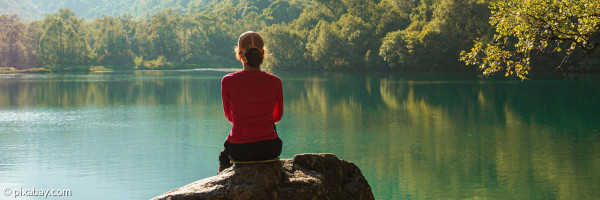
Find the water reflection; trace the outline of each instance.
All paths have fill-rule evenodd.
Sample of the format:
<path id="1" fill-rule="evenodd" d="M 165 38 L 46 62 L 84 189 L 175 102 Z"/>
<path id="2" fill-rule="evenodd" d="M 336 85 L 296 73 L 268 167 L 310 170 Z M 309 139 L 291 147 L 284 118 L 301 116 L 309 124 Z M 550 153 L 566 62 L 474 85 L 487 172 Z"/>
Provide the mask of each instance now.
<path id="1" fill-rule="evenodd" d="M 291 129 L 309 126 L 315 126 L 310 142 L 326 141 L 327 147 L 319 150 L 332 151 L 358 163 L 375 184 L 374 190 L 382 199 L 465 198 L 502 198 L 583 199 L 598 198 L 600 160 L 595 155 L 598 151 L 599 105 L 584 99 L 598 99 L 598 90 L 585 83 L 570 81 L 531 81 L 527 82 L 482 80 L 428 80 L 420 77 L 379 75 L 380 77 L 352 75 L 319 75 L 307 76 L 302 85 L 287 89 L 295 93 L 290 102 L 294 115 L 293 123 L 302 123 Z M 308 145 L 294 152 L 310 151 L 315 149 Z M 378 87 L 372 82 L 379 79 Z M 295 119 L 305 114 L 309 117 Z M 293 138 L 303 137 L 299 134 Z"/>
<path id="2" fill-rule="evenodd" d="M 0 106 L 4 107 L 15 106 L 50 106 L 67 107 L 91 105 L 96 106 L 103 106 L 119 104 L 163 105 L 202 104 L 216 99 L 218 96 L 205 95 L 220 91 L 220 82 L 215 82 L 216 78 L 209 73 L 199 76 L 183 74 L 176 74 L 164 75 L 168 72 L 152 71 L 112 73 L 89 75 L 85 74 L 79 75 L 33 75 L 14 75 L 0 79 Z"/>
<path id="3" fill-rule="evenodd" d="M 377 199 L 446 199 L 469 198 L 518 199 L 525 198 L 558 199 L 587 199 L 600 198 L 600 158 L 594 156 L 600 152 L 600 113 L 598 79 L 552 78 L 524 82 L 497 80 L 481 80 L 465 74 L 416 74 L 394 75 L 374 73 L 296 73 L 277 73 L 283 79 L 285 98 L 285 117 L 277 127 L 284 142 L 283 158 L 306 152 L 332 152 L 359 165 L 371 184 Z M 221 114 L 220 77 L 228 72 L 207 71 L 148 71 L 99 74 L 43 75 L 13 75 L 0 77 L 0 134 L 3 138 L 0 145 L 0 176 L 17 176 L 10 180 L 32 185 L 17 175 L 28 171 L 13 167 L 25 161 L 31 165 L 46 164 L 64 171 L 81 170 L 78 174 L 84 180 L 99 174 L 115 174 L 107 179 L 119 185 L 143 185 L 149 181 L 165 183 L 157 187 L 139 188 L 136 198 L 148 198 L 196 179 L 214 175 L 215 162 L 212 156 L 216 154 L 224 136 L 229 127 Z M 46 160 L 39 157 L 50 154 L 74 159 Z M 68 185 L 79 179 L 67 176 L 59 183 Z M 140 167 L 141 163 L 163 163 L 148 167 Z M 82 184 L 90 187 L 99 182 L 89 181 Z M 123 189 L 107 187 L 107 191 Z"/>

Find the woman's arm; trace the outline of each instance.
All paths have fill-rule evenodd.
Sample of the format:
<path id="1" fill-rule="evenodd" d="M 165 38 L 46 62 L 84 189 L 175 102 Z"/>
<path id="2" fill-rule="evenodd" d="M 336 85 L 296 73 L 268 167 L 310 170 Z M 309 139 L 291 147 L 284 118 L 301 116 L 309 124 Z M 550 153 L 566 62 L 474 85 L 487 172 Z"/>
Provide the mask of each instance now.
<path id="1" fill-rule="evenodd" d="M 284 109 L 283 97 L 282 84 L 280 80 L 278 85 L 276 101 L 274 110 L 273 115 L 273 119 L 274 123 L 278 123 L 281 119 L 283 115 L 283 107 Z"/>
<path id="2" fill-rule="evenodd" d="M 233 124 L 232 112 L 231 111 L 229 97 L 229 85 L 227 85 L 226 77 L 223 77 L 221 84 L 222 103 L 225 116 L 228 121 L 232 124 Z"/>

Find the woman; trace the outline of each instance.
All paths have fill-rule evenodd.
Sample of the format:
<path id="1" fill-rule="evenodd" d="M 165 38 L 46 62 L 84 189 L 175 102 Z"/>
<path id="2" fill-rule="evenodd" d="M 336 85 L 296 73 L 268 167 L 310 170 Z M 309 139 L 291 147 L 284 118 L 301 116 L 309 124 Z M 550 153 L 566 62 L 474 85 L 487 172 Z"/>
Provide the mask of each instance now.
<path id="1" fill-rule="evenodd" d="M 264 43 L 260 35 L 251 31 L 242 34 L 238 39 L 238 44 L 235 48 L 236 57 L 243 64 L 243 70 L 224 76 L 221 83 L 222 100 L 225 117 L 233 126 L 224 144 L 224 148 L 219 157 L 219 172 L 231 166 L 230 160 L 239 161 L 257 161 L 277 158 L 281 154 L 282 143 L 275 129 L 275 124 L 280 121 L 283 114 L 283 96 L 281 80 L 277 76 L 261 71 L 260 67 L 265 56 Z"/>

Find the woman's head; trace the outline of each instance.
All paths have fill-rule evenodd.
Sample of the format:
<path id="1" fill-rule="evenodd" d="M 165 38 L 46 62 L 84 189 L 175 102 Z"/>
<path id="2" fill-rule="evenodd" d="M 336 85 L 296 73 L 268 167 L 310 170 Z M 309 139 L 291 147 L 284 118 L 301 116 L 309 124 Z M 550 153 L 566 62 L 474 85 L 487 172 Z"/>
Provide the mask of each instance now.
<path id="1" fill-rule="evenodd" d="M 238 39 L 238 46 L 235 48 L 236 58 L 249 66 L 253 68 L 259 68 L 263 61 L 265 56 L 264 42 L 261 36 L 255 32 L 251 31 L 247 31 L 241 35 Z"/>

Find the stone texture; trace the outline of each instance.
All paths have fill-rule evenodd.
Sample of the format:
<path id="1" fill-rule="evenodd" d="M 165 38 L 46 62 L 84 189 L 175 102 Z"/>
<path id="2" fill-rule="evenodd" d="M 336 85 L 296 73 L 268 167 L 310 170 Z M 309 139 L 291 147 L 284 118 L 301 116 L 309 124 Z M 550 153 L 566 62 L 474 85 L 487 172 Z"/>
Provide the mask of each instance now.
<path id="1" fill-rule="evenodd" d="M 345 200 L 360 199 L 370 200 L 374 198 L 370 187 L 360 170 L 355 164 L 340 159 L 333 154 L 300 154 L 291 159 L 283 159 L 278 162 L 255 164 L 237 165 L 224 170 L 217 175 L 197 181 L 154 198 L 153 200 L 210 199 L 220 199 L 224 200 L 235 199 L 297 199 L 301 200 L 308 199 L 322 200 L 329 199 L 341 199 Z"/>

